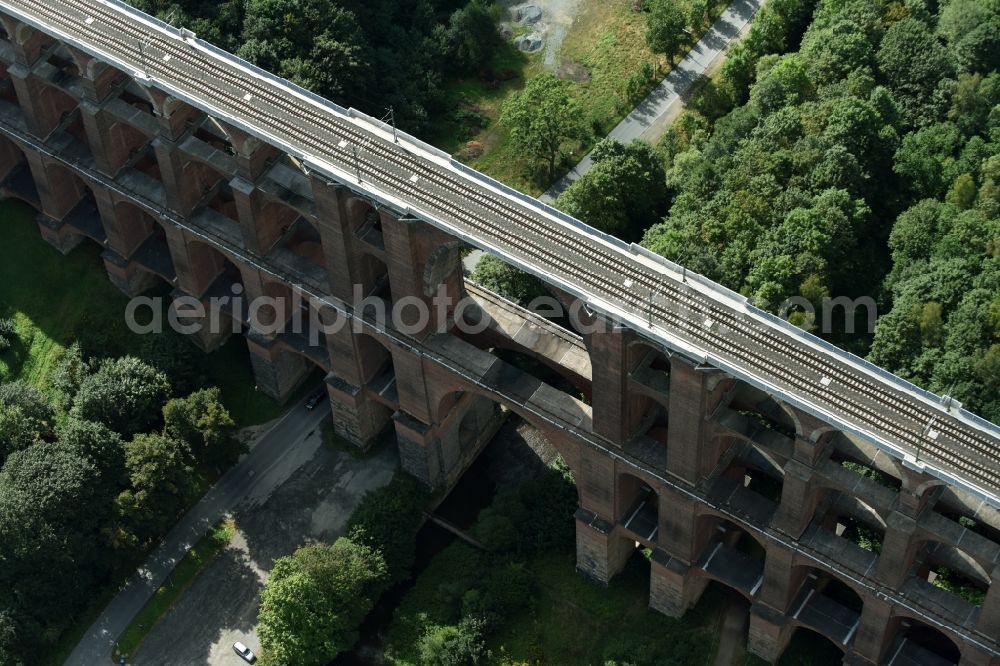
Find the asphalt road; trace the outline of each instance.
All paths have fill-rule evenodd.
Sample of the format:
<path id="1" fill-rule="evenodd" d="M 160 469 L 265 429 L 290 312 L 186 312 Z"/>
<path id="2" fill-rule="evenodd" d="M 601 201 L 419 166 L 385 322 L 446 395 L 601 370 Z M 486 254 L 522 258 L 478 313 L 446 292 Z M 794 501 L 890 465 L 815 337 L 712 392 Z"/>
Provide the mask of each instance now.
<path id="1" fill-rule="evenodd" d="M 317 445 L 314 438 L 307 437 L 330 414 L 327 409 L 306 410 L 303 401 L 297 404 L 255 443 L 250 453 L 228 471 L 174 527 L 140 570 L 136 572 L 90 628 L 65 662 L 66 666 L 92 666 L 109 663 L 114 642 L 191 546 L 213 525 L 247 499 L 265 497 L 288 478 L 290 474 L 313 456 Z"/>
<path id="2" fill-rule="evenodd" d="M 741 32 L 762 5 L 765 0 L 735 0 L 723 13 L 685 57 L 643 101 L 610 132 L 607 137 L 626 144 L 638 138 L 655 139 L 647 134 L 668 111 L 675 102 L 685 97 L 692 87 L 711 65 L 739 36 Z M 552 202 L 565 189 L 589 170 L 594 163 L 589 153 L 569 172 L 540 197 L 541 201 Z"/>
<path id="3" fill-rule="evenodd" d="M 139 666 L 235 666 L 242 663 L 232 650 L 234 641 L 241 641 L 259 654 L 259 642 L 256 629 L 260 595 L 275 559 L 293 552 L 296 547 L 311 540 L 330 543 L 343 534 L 346 521 L 366 491 L 383 486 L 390 481 L 398 463 L 397 448 L 388 445 L 376 455 L 362 460 L 320 446 L 322 432 L 318 431 L 304 439 L 303 457 L 311 452 L 309 459 L 267 495 L 255 492 L 240 502 L 233 513 L 238 530 L 229 547 L 210 563 L 185 593 L 148 635 L 129 663 Z"/>

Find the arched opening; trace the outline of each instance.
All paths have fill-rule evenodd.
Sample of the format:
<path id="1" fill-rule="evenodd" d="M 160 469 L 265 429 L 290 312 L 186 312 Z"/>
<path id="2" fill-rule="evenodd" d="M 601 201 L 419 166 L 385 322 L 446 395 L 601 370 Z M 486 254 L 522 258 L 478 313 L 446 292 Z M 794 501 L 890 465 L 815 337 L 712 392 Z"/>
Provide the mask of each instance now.
<path id="1" fill-rule="evenodd" d="M 926 541 L 919 546 L 911 573 L 920 581 L 924 581 L 935 588 L 953 594 L 973 606 L 979 607 L 983 605 L 991 582 L 990 576 L 982 565 L 964 551 L 944 543 L 933 541 Z"/>
<path id="2" fill-rule="evenodd" d="M 934 511 L 940 515 L 953 521 L 972 533 L 990 541 L 995 544 L 1000 544 L 1000 511 L 958 490 L 946 486 L 941 488 L 940 494 L 934 505 Z"/>
<path id="3" fill-rule="evenodd" d="M 398 395 L 396 387 L 396 374 L 392 355 L 387 347 L 374 337 L 366 333 L 356 335 L 356 341 L 359 367 L 362 373 L 362 379 L 369 388 L 385 403 L 391 406 L 398 406 Z"/>
<path id="4" fill-rule="evenodd" d="M 137 110 L 150 116 L 154 116 L 154 108 L 152 102 L 139 85 L 131 81 L 119 94 L 118 98 L 126 104 Z"/>
<path id="5" fill-rule="evenodd" d="M 300 276 L 306 281 L 325 287 L 328 279 L 326 263 L 320 233 L 306 218 L 299 216 L 294 209 L 282 206 L 285 211 L 291 211 L 290 221 L 282 225 L 280 235 L 271 246 L 268 257 L 278 265 L 290 272 Z"/>
<path id="6" fill-rule="evenodd" d="M 125 245 L 125 249 L 130 256 L 147 270 L 171 282 L 177 277 L 166 234 L 161 221 L 155 218 L 146 211 L 127 201 L 119 201 L 115 208 L 117 218 L 118 232 Z"/>
<path id="7" fill-rule="evenodd" d="M 638 477 L 628 473 L 622 473 L 618 475 L 617 489 L 618 499 L 619 521 L 625 528 L 638 538 L 639 542 L 655 548 L 659 525 L 659 499 L 657 494 L 650 485 Z"/>
<path id="8" fill-rule="evenodd" d="M 900 618 L 893 621 L 896 625 L 895 638 L 887 654 L 889 665 L 921 664 L 919 666 L 954 666 L 960 663 L 961 653 L 955 642 L 948 636 L 936 628 L 910 618 Z"/>
<path id="9" fill-rule="evenodd" d="M 711 481 L 710 495 L 717 501 L 728 506 L 737 514 L 751 518 L 757 524 L 768 524 L 777 510 L 783 489 L 784 475 L 783 469 L 770 453 L 749 442 L 724 433 L 711 441 L 715 448 L 713 455 L 715 459 L 728 460 L 724 468 Z"/>
<path id="10" fill-rule="evenodd" d="M 730 404 L 731 409 L 735 410 L 751 422 L 751 428 L 755 431 L 754 438 L 758 437 L 757 433 L 762 433 L 766 431 L 776 433 L 786 438 L 794 439 L 796 435 L 796 424 L 787 411 L 778 404 L 773 397 L 754 387 L 741 382 L 735 389 Z"/>
<path id="11" fill-rule="evenodd" d="M 46 163 L 46 174 L 48 195 L 42 203 L 43 210 L 53 218 L 61 221 L 77 233 L 104 245 L 107 237 L 90 183 L 81 178 L 77 173 L 58 162 Z"/>
<path id="12" fill-rule="evenodd" d="M 842 649 L 846 648 L 857 631 L 863 607 L 863 600 L 854 589 L 824 571 L 810 567 L 794 567 L 793 572 L 793 580 L 802 580 L 799 590 L 790 608 L 790 614 L 798 625 L 806 627 L 831 640 Z"/>
<path id="13" fill-rule="evenodd" d="M 381 216 L 375 206 L 367 200 L 359 197 L 351 197 L 346 204 L 346 208 L 349 220 L 349 227 L 357 238 L 363 242 L 377 249 L 384 250 L 384 242 Z"/>
<path id="14" fill-rule="evenodd" d="M 198 241 L 189 241 L 188 246 L 188 267 L 191 287 L 199 293 L 190 294 L 206 300 L 211 311 L 222 313 L 234 321 L 233 332 L 241 332 L 248 319 L 248 306 L 242 272 L 229 258 L 214 247 Z"/>
<path id="15" fill-rule="evenodd" d="M 39 193 L 32 173 L 24 152 L 19 144 L 4 136 L 0 136 L 0 191 L 4 197 L 11 197 L 20 199 L 36 209 L 40 208 Z"/>
<path id="16" fill-rule="evenodd" d="M 118 140 L 129 140 L 139 147 L 133 160 L 132 167 L 137 172 L 149 177 L 149 187 L 162 188 L 162 178 L 159 163 L 151 144 L 142 144 L 146 137 L 143 137 L 123 123 L 116 123 L 112 132 L 120 138 Z M 128 139 L 123 136 L 128 134 Z"/>
<path id="17" fill-rule="evenodd" d="M 706 514 L 699 517 L 696 522 L 696 535 L 699 542 L 705 544 L 695 566 L 716 580 L 739 592 L 749 599 L 755 596 L 763 582 L 763 576 L 766 553 L 764 545 L 748 532 L 734 523 L 714 514 Z"/>
<path id="18" fill-rule="evenodd" d="M 866 451 L 862 450 L 857 443 L 842 436 L 838 436 L 835 441 L 835 445 L 830 457 L 832 461 L 853 472 L 887 489 L 898 493 L 902 486 L 902 482 L 898 472 L 884 454 L 872 450 L 872 456 L 866 455 Z"/>
<path id="19" fill-rule="evenodd" d="M 571 381 L 570 377 L 564 374 L 564 370 L 557 365 L 551 365 L 542 361 L 536 355 L 527 353 L 516 349 L 502 348 L 494 348 L 492 351 L 495 356 L 519 371 L 541 381 L 550 386 L 578 400 L 589 402 L 589 397 Z"/>
<path id="20" fill-rule="evenodd" d="M 387 265 L 380 259 L 371 253 L 364 253 L 359 260 L 359 281 L 362 294 L 366 298 L 372 296 L 386 300 L 391 299 Z"/>
<path id="21" fill-rule="evenodd" d="M 230 155 L 234 155 L 235 151 L 227 135 L 218 126 L 215 122 L 206 117 L 193 133 L 194 137 L 215 149 L 226 153 Z"/>
<path id="22" fill-rule="evenodd" d="M 267 201 L 259 210 L 254 221 L 257 238 L 261 251 L 266 254 L 287 238 L 299 215 L 293 208 L 276 201 Z"/>
<path id="23" fill-rule="evenodd" d="M 643 458 L 647 459 L 655 453 L 656 462 L 660 463 L 661 469 L 666 467 L 666 447 L 669 418 L 670 360 L 663 351 L 643 342 L 638 342 L 630 345 L 627 351 L 627 360 L 629 371 L 629 385 L 631 398 L 628 404 L 627 433 L 628 437 L 646 441 L 648 447 L 652 447 Z"/>
<path id="24" fill-rule="evenodd" d="M 844 654 L 844 648 L 825 636 L 808 628 L 799 626 L 794 631 L 787 645 L 780 658 L 776 662 L 776 666 L 838 666 L 843 662 Z"/>
<path id="25" fill-rule="evenodd" d="M 75 61 L 65 45 L 60 44 L 52 50 L 50 54 L 46 59 L 46 64 L 52 68 L 48 71 L 47 77 L 52 84 L 64 89 L 68 88 L 72 80 L 80 76 L 80 71 Z"/>
<path id="26" fill-rule="evenodd" d="M 834 489 L 824 489 L 815 518 L 816 523 L 825 531 L 851 542 L 860 548 L 876 555 L 880 554 L 885 535 L 886 524 L 876 510 L 855 496 Z"/>

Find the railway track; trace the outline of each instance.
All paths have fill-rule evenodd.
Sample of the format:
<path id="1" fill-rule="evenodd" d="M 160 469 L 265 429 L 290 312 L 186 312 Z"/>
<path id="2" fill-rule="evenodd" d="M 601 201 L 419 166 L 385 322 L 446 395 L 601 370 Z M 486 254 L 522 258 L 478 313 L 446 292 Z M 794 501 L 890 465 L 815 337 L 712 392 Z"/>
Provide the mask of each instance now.
<path id="1" fill-rule="evenodd" d="M 559 222 L 428 158 L 418 156 L 308 100 L 147 25 L 113 5 L 94 0 L 55 3 L 36 0 L 0 3 L 18 5 L 67 35 L 77 35 L 93 46 L 123 61 L 138 63 L 152 81 L 162 80 L 276 138 L 349 172 L 355 167 L 368 184 L 405 201 L 429 216 L 456 225 L 475 237 L 633 314 L 649 317 L 651 323 L 725 362 L 745 368 L 771 385 L 791 388 L 791 393 L 831 414 L 841 415 L 856 428 L 878 431 L 883 439 L 996 495 L 1000 488 L 1000 441 L 939 409 L 847 362 L 792 338 L 790 334 L 653 269 L 617 248 Z M 655 293 L 662 295 L 667 304 L 654 303 Z"/>

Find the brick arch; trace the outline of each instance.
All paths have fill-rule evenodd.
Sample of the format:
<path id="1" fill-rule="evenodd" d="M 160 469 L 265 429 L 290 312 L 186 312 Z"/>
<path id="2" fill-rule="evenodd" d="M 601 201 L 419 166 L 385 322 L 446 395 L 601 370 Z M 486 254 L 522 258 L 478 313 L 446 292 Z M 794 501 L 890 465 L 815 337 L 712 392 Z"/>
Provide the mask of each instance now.
<path id="1" fill-rule="evenodd" d="M 449 411 L 456 405 L 462 394 L 469 394 L 488 399 L 511 411 L 540 432 L 555 449 L 567 464 L 575 478 L 580 478 L 579 443 L 571 436 L 553 424 L 549 423 L 521 405 L 499 399 L 496 395 L 468 382 L 465 378 L 454 376 L 452 385 L 443 388 L 438 381 L 428 387 L 428 400 L 434 410 L 432 417 L 435 423 L 441 423 L 446 419 Z"/>
<path id="2" fill-rule="evenodd" d="M 650 547 L 656 547 L 659 531 L 660 493 L 657 492 L 655 483 L 652 479 L 648 479 L 638 470 L 617 470 L 615 481 L 615 519 Z"/>
<path id="3" fill-rule="evenodd" d="M 94 198 L 95 184 L 72 169 L 54 159 L 43 159 L 44 176 L 41 184 L 36 177 L 36 184 L 40 185 L 39 190 L 43 212 L 56 219 L 62 219 L 85 198 Z"/>
<path id="4" fill-rule="evenodd" d="M 729 518 L 711 509 L 698 507 L 694 527 L 694 553 L 691 572 L 698 577 L 714 581 L 728 589 L 738 593 L 750 602 L 755 600 L 762 586 L 766 561 L 771 552 L 769 542 L 734 522 Z M 737 573 L 741 576 L 739 581 L 719 567 L 719 562 L 737 561 Z"/>
<path id="5" fill-rule="evenodd" d="M 901 654 L 905 653 L 912 658 L 908 663 L 918 663 L 925 657 L 921 650 L 926 650 L 944 661 L 944 663 L 958 664 L 962 662 L 964 654 L 968 650 L 961 638 L 946 628 L 930 625 L 917 615 L 907 612 L 904 607 L 895 607 L 886 632 L 887 640 L 885 659 L 891 658 L 897 653 Z"/>
<path id="6" fill-rule="evenodd" d="M 150 213 L 125 198 L 116 198 L 114 205 L 116 230 L 118 235 L 124 243 L 125 252 L 129 255 L 145 241 L 159 223 Z"/>
<path id="7" fill-rule="evenodd" d="M 27 159 L 27 153 L 24 146 L 4 135 L 0 135 L 0 182 L 5 184 L 3 196 L 18 198 L 36 207 L 39 205 L 37 188 L 34 179 L 30 177 L 30 171 L 25 175 L 29 176 L 18 179 L 18 187 L 9 187 L 5 181 L 9 178 L 19 174 L 26 169 L 30 169 Z M 0 64 L 0 70 L 4 66 Z"/>
<path id="8" fill-rule="evenodd" d="M 187 284 L 185 289 L 190 290 L 192 296 L 200 297 L 208 290 L 216 286 L 219 291 L 231 292 L 231 287 L 236 284 L 240 285 L 241 290 L 247 282 L 240 261 L 212 245 L 197 239 L 187 239 L 186 244 L 186 254 L 185 261 L 187 268 L 185 275 Z M 246 308 L 244 302 L 240 312 L 234 312 L 233 315 L 244 319 Z M 242 290 L 240 296 L 245 300 L 246 294 Z"/>
<path id="9" fill-rule="evenodd" d="M 910 575 L 917 575 L 918 570 L 926 566 L 930 567 L 935 564 L 949 568 L 954 569 L 956 563 L 965 570 L 959 572 L 971 581 L 980 583 L 987 591 L 993 582 L 990 573 L 993 567 L 993 562 L 975 556 L 956 543 L 949 543 L 931 535 L 922 534 L 915 539 L 913 545 L 913 551 L 909 565 Z M 918 562 L 920 551 L 927 551 L 927 557 Z"/>
<path id="10" fill-rule="evenodd" d="M 255 230 L 262 253 L 267 253 L 291 228 L 299 216 L 298 211 L 284 203 L 280 201 L 269 199 L 261 205 L 258 215 L 254 219 Z"/>
<path id="11" fill-rule="evenodd" d="M 251 316 L 256 314 L 260 324 L 267 329 L 283 329 L 296 313 L 296 301 L 292 287 L 268 274 L 260 273 L 260 290 L 258 306 L 251 305 Z"/>
<path id="12" fill-rule="evenodd" d="M 351 232 L 356 234 L 360 230 L 367 224 L 371 224 L 380 230 L 381 226 L 381 222 L 378 205 L 367 198 L 356 195 L 352 191 L 352 195 L 346 198 L 345 206 L 345 211 L 347 215 L 347 225 Z"/>
<path id="13" fill-rule="evenodd" d="M 759 548 L 766 553 L 769 548 L 769 543 L 766 538 L 754 532 L 748 530 L 733 521 L 732 518 L 705 505 L 699 505 L 696 520 L 696 529 L 701 529 L 706 525 L 710 525 L 714 527 L 720 525 L 727 525 L 745 534 L 756 543 Z"/>
<path id="14" fill-rule="evenodd" d="M 293 224 L 295 228 L 286 247 L 295 254 L 325 271 L 328 269 L 320 231 L 316 225 L 306 217 L 300 215 Z"/>

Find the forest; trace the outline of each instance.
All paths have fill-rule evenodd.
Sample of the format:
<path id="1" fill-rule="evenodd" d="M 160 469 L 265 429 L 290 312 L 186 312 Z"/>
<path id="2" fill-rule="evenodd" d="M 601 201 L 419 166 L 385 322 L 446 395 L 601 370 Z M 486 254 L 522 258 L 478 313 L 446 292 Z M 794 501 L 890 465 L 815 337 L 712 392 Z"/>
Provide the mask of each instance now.
<path id="1" fill-rule="evenodd" d="M 951 396 L 992 421 L 1000 421 L 1000 71 L 1000 2 L 996 0 L 819 0 L 770 0 L 756 17 L 748 37 L 730 50 L 719 76 L 709 82 L 656 148 L 664 168 L 652 163 L 648 145 L 599 149 L 596 168 L 561 195 L 558 206 L 595 226 L 636 241 L 746 295 L 762 307 L 774 310 L 788 297 L 805 297 L 820 313 L 823 298 L 873 296 L 880 314 L 874 335 L 845 333 L 847 321 L 831 321 L 830 340 L 928 389 Z M 819 331 L 819 324 L 792 311 L 792 322 Z"/>
<path id="2" fill-rule="evenodd" d="M 42 664 L 52 645 L 94 598 L 122 580 L 210 483 L 244 451 L 231 416 L 221 403 L 219 390 L 208 385 L 197 356 L 200 352 L 177 334 L 148 338 L 143 360 L 134 356 L 105 356 L 106 344 L 98 336 L 65 349 L 54 373 L 51 390 L 45 393 L 21 379 L 0 384 L 0 575 L 0 665 Z M 20 344 L 9 320 L 0 320 L 7 345 Z"/>
<path id="3" fill-rule="evenodd" d="M 203 0 L 138 0 L 131 4 L 176 26 L 195 31 L 199 37 L 336 102 L 381 118 L 391 106 L 398 124 L 409 131 L 420 132 L 441 115 L 451 115 L 443 87 L 445 76 L 463 73 L 479 73 L 502 43 L 496 28 L 496 8 L 481 0 L 262 0 L 224 0 L 216 3 Z"/>

